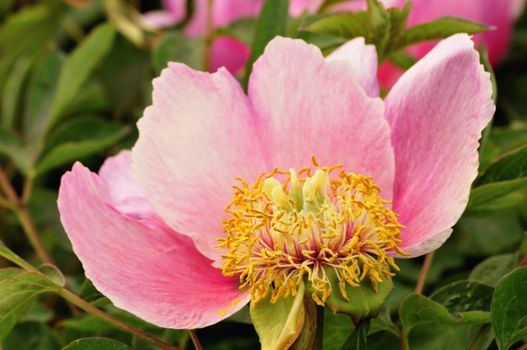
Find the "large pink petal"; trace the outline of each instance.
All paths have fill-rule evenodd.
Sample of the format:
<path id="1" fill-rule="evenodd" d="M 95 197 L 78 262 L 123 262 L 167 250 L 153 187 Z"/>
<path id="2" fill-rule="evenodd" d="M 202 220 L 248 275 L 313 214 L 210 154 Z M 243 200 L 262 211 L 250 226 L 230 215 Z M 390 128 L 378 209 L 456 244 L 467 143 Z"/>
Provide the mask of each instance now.
<path id="1" fill-rule="evenodd" d="M 392 138 L 396 159 L 396 174 L 394 190 L 394 209 L 400 216 L 401 223 L 406 226 L 402 233 L 403 248 L 414 256 L 423 254 L 438 247 L 448 236 L 448 229 L 457 222 L 467 203 L 471 184 L 477 175 L 478 163 L 478 143 L 482 130 L 489 122 L 495 109 L 492 99 L 492 86 L 489 75 L 479 63 L 479 56 L 473 48 L 473 43 L 467 35 L 455 35 L 441 42 L 425 57 L 404 74 L 385 99 L 387 117 L 393 130 Z"/>
<path id="2" fill-rule="evenodd" d="M 384 198 L 390 199 L 393 185 L 394 157 L 390 139 L 390 131 L 385 119 L 383 103 L 380 99 L 368 97 L 363 89 L 357 84 L 354 69 L 345 61 L 326 62 L 319 49 L 302 41 L 283 38 L 274 38 L 270 43 L 263 54 L 255 64 L 249 86 L 249 95 L 254 107 L 260 118 L 259 128 L 273 166 L 287 169 L 291 167 L 298 169 L 311 165 L 311 156 L 315 155 L 321 164 L 327 166 L 342 164 L 349 171 L 373 176 L 382 189 Z"/>
<path id="3" fill-rule="evenodd" d="M 214 41 L 211 48 L 211 57 L 210 70 L 215 71 L 220 68 L 223 67 L 227 68 L 232 74 L 236 74 L 245 67 L 250 54 L 250 50 L 248 46 L 242 42 L 233 38 L 226 36 L 219 36 Z"/>
<path id="4" fill-rule="evenodd" d="M 326 58 L 327 61 L 342 60 L 347 61 L 350 65 L 353 71 L 355 79 L 364 89 L 369 96 L 374 97 L 379 97 L 379 88 L 377 78 L 377 64 L 378 62 L 376 49 L 374 45 L 366 45 L 364 38 L 360 37 L 352 40 L 339 47 Z"/>
<path id="5" fill-rule="evenodd" d="M 139 138 L 133 150 L 134 167 L 140 187 L 164 220 L 176 231 L 191 237 L 200 251 L 214 261 L 222 252 L 216 248 L 217 238 L 222 235 L 222 221 L 226 217 L 224 209 L 232 200 L 232 185 L 237 184 L 236 177 L 241 177 L 250 182 L 266 169 L 262 160 L 260 143 L 255 132 L 255 121 L 249 103 L 238 82 L 223 68 L 212 74 L 194 71 L 183 64 L 171 63 L 154 82 L 153 104 L 145 110 L 144 117 L 138 122 Z"/>
<path id="6" fill-rule="evenodd" d="M 204 327 L 218 322 L 236 311 L 248 300 L 238 288 L 236 279 L 224 278 L 219 270 L 211 266 L 211 262 L 196 250 L 191 240 L 174 232 L 159 220 L 151 225 L 120 212 L 113 204 L 112 194 L 107 191 L 107 183 L 77 162 L 72 170 L 63 176 L 59 194 L 58 204 L 63 225 L 72 243 L 74 251 L 83 264 L 86 275 L 102 293 L 106 295 L 117 307 L 124 309 L 156 325 L 169 328 L 195 328 Z"/>

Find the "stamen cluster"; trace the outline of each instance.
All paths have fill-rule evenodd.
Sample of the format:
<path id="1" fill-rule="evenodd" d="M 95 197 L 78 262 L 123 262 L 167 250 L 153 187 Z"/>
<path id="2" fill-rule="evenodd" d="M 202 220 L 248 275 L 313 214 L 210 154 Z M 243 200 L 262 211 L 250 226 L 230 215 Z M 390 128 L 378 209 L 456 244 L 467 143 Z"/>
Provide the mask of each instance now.
<path id="1" fill-rule="evenodd" d="M 339 166 L 317 169 L 312 176 L 312 168 L 305 168 L 298 172 L 292 169 L 287 172 L 276 169 L 269 174 L 263 174 L 251 185 L 239 178 L 240 186 L 234 186 L 234 198 L 225 210 L 232 216 L 224 221 L 224 238 L 220 239 L 219 247 L 225 248 L 228 252 L 222 256 L 224 263 L 222 271 L 225 276 L 239 276 L 242 289 L 248 288 L 253 302 L 258 302 L 270 295 L 270 302 L 274 303 L 280 298 L 294 296 L 300 283 L 305 281 L 317 305 L 323 305 L 337 286 L 343 298 L 348 300 L 346 286 L 357 287 L 367 277 L 375 288 L 384 279 L 393 276 L 391 268 L 398 270 L 393 258 L 386 254 L 392 250 L 404 255 L 399 247 L 401 227 L 394 212 L 386 205 L 390 203 L 379 196 L 380 190 L 371 178 L 346 172 Z"/>

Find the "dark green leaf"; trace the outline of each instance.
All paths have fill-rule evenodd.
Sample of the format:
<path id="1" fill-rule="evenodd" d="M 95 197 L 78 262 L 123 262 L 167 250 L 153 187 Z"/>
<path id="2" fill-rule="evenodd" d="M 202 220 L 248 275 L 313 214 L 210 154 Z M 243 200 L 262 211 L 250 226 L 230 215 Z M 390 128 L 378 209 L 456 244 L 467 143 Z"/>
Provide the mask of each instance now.
<path id="1" fill-rule="evenodd" d="M 490 165 L 483 175 L 479 178 L 476 184 L 479 186 L 490 183 L 515 180 L 527 177 L 527 146 L 526 146 L 504 156 L 497 161 Z"/>
<path id="2" fill-rule="evenodd" d="M 340 313 L 334 314 L 330 312 L 325 312 L 324 334 L 323 345 L 323 350 L 339 350 L 343 346 L 346 341 L 348 337 L 353 331 L 354 327 L 352 319 L 349 315 Z"/>
<path id="3" fill-rule="evenodd" d="M 390 39 L 391 26 L 390 17 L 389 13 L 385 9 L 383 5 L 380 1 L 376 0 L 367 0 L 368 8 L 368 14 L 370 23 L 370 27 L 372 38 L 373 43 L 375 43 L 380 62 L 383 59 L 386 47 Z"/>
<path id="4" fill-rule="evenodd" d="M 54 100 L 49 123 L 50 126 L 59 120 L 65 110 L 76 96 L 78 92 L 96 66 L 104 57 L 111 48 L 115 35 L 115 28 L 110 24 L 102 24 L 91 32 L 91 33 L 73 52 L 67 59 L 62 70 Z"/>
<path id="5" fill-rule="evenodd" d="M 30 159 L 26 150 L 26 149 L 22 143 L 14 133 L 4 129 L 0 129 L 0 155 L 3 155 L 9 158 L 14 162 L 16 166 L 24 172 L 28 171 L 30 167 Z"/>
<path id="6" fill-rule="evenodd" d="M 527 177 L 521 178 L 512 180 L 488 183 L 477 187 L 472 190 L 470 195 L 470 199 L 466 210 L 468 213 L 491 209 L 494 207 L 500 209 L 499 205 L 503 205 L 504 203 L 497 201 L 504 198 L 516 191 L 527 185 Z M 516 203 L 513 201 L 512 206 Z M 524 197 L 521 195 L 520 199 Z M 505 203 L 506 206 L 509 203 Z"/>
<path id="7" fill-rule="evenodd" d="M 303 27 L 302 29 L 309 32 L 325 34 L 330 35 L 344 39 L 349 39 L 361 36 L 366 38 L 366 41 L 371 42 L 371 35 L 369 29 L 369 20 L 367 12 L 354 12 L 352 13 L 339 13 L 330 15 L 323 17 L 318 20 Z"/>
<path id="8" fill-rule="evenodd" d="M 64 350 L 132 350 L 129 346 L 125 344 L 112 339 L 104 338 L 94 337 L 92 338 L 85 338 L 76 340 L 67 346 L 62 349 Z"/>
<path id="9" fill-rule="evenodd" d="M 203 65 L 203 61 L 202 60 L 204 48 L 203 41 L 195 38 L 190 38 L 179 31 L 172 31 L 164 34 L 164 35 L 154 48 L 152 52 L 152 59 L 155 69 L 158 74 L 167 66 L 168 62 L 174 61 L 184 63 L 195 69 L 202 69 Z"/>
<path id="10" fill-rule="evenodd" d="M 515 257 L 511 254 L 505 254 L 490 257 L 477 265 L 469 275 L 469 280 L 472 281 L 488 285 L 492 287 L 496 287 L 503 276 L 513 270 L 516 265 Z"/>
<path id="11" fill-rule="evenodd" d="M 252 66 L 256 60 L 263 52 L 268 42 L 276 36 L 285 34 L 286 33 L 289 9 L 289 0 L 266 0 L 263 5 L 261 12 L 256 25 L 256 29 L 251 47 L 251 54 L 247 64 L 244 84 L 246 87 L 252 70 Z"/>
<path id="12" fill-rule="evenodd" d="M 52 50 L 44 56 L 37 67 L 29 87 L 29 95 L 26 107 L 26 112 L 24 120 L 24 133 L 27 140 L 31 140 L 32 147 L 39 147 L 38 143 L 46 132 L 48 127 L 53 99 L 57 90 L 57 86 L 65 58 L 63 54 L 57 50 Z"/>
<path id="13" fill-rule="evenodd" d="M 452 324 L 459 323 L 480 324 L 489 322 L 489 312 L 474 311 L 462 312 L 453 315 L 443 306 L 424 296 L 416 294 L 411 294 L 401 302 L 399 312 L 400 320 L 405 334 L 409 333 L 413 327 L 421 324 L 432 323 Z"/>
<path id="14" fill-rule="evenodd" d="M 527 304 L 526 300 L 527 292 L 527 268 L 518 268 L 504 277 L 497 286 L 492 302 L 491 311 L 492 319 L 492 323 L 496 336 L 497 343 L 500 350 L 507 350 L 517 341 L 527 338 Z"/>
<path id="15" fill-rule="evenodd" d="M 10 129 L 17 115 L 20 111 L 19 105 L 22 99 L 22 94 L 25 81 L 31 65 L 31 60 L 26 57 L 23 57 L 15 63 L 12 71 L 9 75 L 6 81 L 6 88 L 1 100 L 1 128 Z"/>
<path id="16" fill-rule="evenodd" d="M 359 323 L 357 327 L 353 331 L 340 350 L 362 350 L 367 349 L 367 336 L 369 328 L 370 322 L 368 319 Z"/>
<path id="17" fill-rule="evenodd" d="M 405 31 L 400 37 L 399 41 L 393 44 L 393 50 L 399 50 L 412 45 L 426 41 L 435 40 L 445 38 L 458 33 L 463 33 L 474 34 L 485 31 L 489 29 L 486 25 L 470 21 L 465 19 L 452 17 L 442 17 L 433 21 L 414 26 Z"/>
<path id="18" fill-rule="evenodd" d="M 77 119 L 65 125 L 52 137 L 42 158 L 38 163 L 35 171 L 37 175 L 56 167 L 79 159 L 86 156 L 100 151 L 112 145 L 126 135 L 128 129 L 115 123 L 107 122 L 97 119 L 88 118 L 84 119 Z"/>
<path id="19" fill-rule="evenodd" d="M 467 281 L 456 281 L 441 288 L 435 291 L 429 298 L 443 306 L 452 314 L 469 311 L 490 311 L 490 305 L 494 289 L 484 284 Z"/>

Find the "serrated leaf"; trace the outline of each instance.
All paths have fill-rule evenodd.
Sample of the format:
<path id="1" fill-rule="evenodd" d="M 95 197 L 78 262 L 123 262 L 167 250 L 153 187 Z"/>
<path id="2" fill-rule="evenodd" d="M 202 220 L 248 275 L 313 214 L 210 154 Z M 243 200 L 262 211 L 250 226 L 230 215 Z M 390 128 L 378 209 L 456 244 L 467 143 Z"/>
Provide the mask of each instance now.
<path id="1" fill-rule="evenodd" d="M 132 350 L 129 346 L 125 344 L 112 339 L 107 338 L 95 337 L 90 338 L 85 338 L 76 340 L 71 343 L 61 350 Z"/>
<path id="2" fill-rule="evenodd" d="M 470 21 L 465 19 L 453 17 L 441 17 L 433 21 L 417 25 L 406 30 L 400 37 L 398 41 L 392 44 L 392 50 L 400 50 L 409 46 L 426 41 L 442 39 L 458 33 L 476 34 L 485 31 L 489 29 L 486 25 Z"/>
<path id="3" fill-rule="evenodd" d="M 527 338 L 527 304 L 526 300 L 527 292 L 527 268 L 518 268 L 505 276 L 500 282 L 497 287 L 492 302 L 491 309 L 492 323 L 496 336 L 496 341 L 500 350 L 507 350 L 516 342 Z"/>
<path id="4" fill-rule="evenodd" d="M 287 24 L 289 16 L 289 0 L 265 0 L 263 5 L 257 22 L 254 36 L 251 47 L 251 54 L 247 63 L 246 69 L 246 73 L 244 81 L 244 85 L 247 86 L 249 77 L 252 71 L 252 67 L 257 58 L 263 53 L 268 42 L 278 35 L 285 35 L 287 28 Z"/>
<path id="5" fill-rule="evenodd" d="M 92 118 L 85 119 L 78 119 L 63 126 L 50 141 L 42 158 L 37 164 L 35 171 L 36 175 L 42 174 L 51 169 L 100 151 L 114 144 L 127 134 L 129 129 L 118 124 Z"/>
<path id="6" fill-rule="evenodd" d="M 111 24 L 102 24 L 92 31 L 90 35 L 79 45 L 67 59 L 62 70 L 54 100 L 49 123 L 50 126 L 54 124 L 61 118 L 64 111 L 75 97 L 79 90 L 95 68 L 108 52 L 112 46 L 116 31 Z"/>

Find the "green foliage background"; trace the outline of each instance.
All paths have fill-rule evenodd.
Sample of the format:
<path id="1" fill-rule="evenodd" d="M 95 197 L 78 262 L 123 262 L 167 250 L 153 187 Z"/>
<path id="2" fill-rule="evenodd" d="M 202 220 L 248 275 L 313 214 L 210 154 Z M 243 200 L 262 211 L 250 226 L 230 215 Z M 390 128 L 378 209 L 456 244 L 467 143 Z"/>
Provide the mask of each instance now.
<path id="1" fill-rule="evenodd" d="M 16 193 L 0 195 L 0 241 L 0 297 L 0 350 L 160 349 L 156 346 L 71 305 L 71 297 L 64 293 L 63 285 L 91 304 L 120 320 L 181 348 L 192 348 L 188 332 L 156 328 L 115 307 L 86 280 L 59 221 L 56 202 L 60 177 L 78 159 L 95 171 L 106 157 L 132 146 L 137 136 L 135 124 L 150 101 L 151 81 L 170 60 L 180 61 L 202 69 L 205 40 L 185 38 L 179 27 L 162 32 L 150 31 L 139 25 L 135 18 L 140 12 L 159 7 L 159 3 L 148 1 L 87 1 L 89 6 L 76 7 L 58 0 L 28 1 L 2 0 L 0 4 L 0 165 Z M 498 349 L 519 348 L 527 338 L 527 269 L 519 267 L 527 254 L 527 55 L 527 18 L 525 14 L 517 23 L 510 52 L 507 58 L 495 71 L 498 109 L 492 126 L 487 129 L 482 142 L 480 175 L 474 185 L 467 211 L 456 226 L 452 238 L 435 253 L 422 296 L 413 293 L 424 259 L 398 260 L 401 271 L 395 279 L 395 289 L 381 315 L 372 322 L 367 333 L 367 349 L 398 349 L 407 345 L 412 349 Z M 473 23 L 447 19 L 404 31 L 404 11 L 385 12 L 370 0 L 370 11 L 351 15 L 311 16 L 298 20 L 287 19 L 287 1 L 280 0 L 278 5 L 268 3 L 259 19 L 240 21 L 220 30 L 253 45 L 253 55 L 246 71 L 270 38 L 277 34 L 300 37 L 319 46 L 326 52 L 348 39 L 359 35 L 376 44 L 381 57 L 400 62 L 402 48 L 417 41 L 445 37 L 456 32 L 478 32 L 484 28 Z M 258 340 L 244 310 L 233 318 L 197 332 L 204 349 L 258 349 Z M 354 349 L 347 340 L 355 327 L 348 316 L 325 313 L 325 350 Z M 40 266 L 45 260 L 51 260 L 55 266 Z M 41 243 L 45 250 L 34 250 Z"/>

